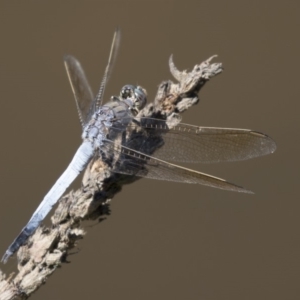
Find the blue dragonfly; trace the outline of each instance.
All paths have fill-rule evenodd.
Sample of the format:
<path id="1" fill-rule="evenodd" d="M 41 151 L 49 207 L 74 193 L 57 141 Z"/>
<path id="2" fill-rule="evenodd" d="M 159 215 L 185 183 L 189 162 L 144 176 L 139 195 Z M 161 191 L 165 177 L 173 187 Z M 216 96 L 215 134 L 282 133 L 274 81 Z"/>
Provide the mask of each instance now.
<path id="1" fill-rule="evenodd" d="M 2 259 L 4 263 L 22 246 L 35 231 L 70 185 L 85 168 L 96 154 L 100 156 L 102 160 L 107 161 L 113 166 L 112 171 L 117 173 L 148 178 L 204 185 L 212 187 L 236 192 L 253 193 L 250 191 L 223 179 L 177 165 L 170 162 L 209 163 L 246 160 L 252 158 L 273 153 L 276 148 L 275 142 L 265 134 L 246 129 L 203 127 L 180 123 L 175 126 L 170 126 L 166 120 L 146 117 L 139 117 L 138 113 L 146 105 L 147 97 L 146 92 L 141 86 L 126 85 L 122 88 L 119 97 L 112 97 L 108 103 L 102 105 L 105 88 L 113 67 L 120 40 L 120 31 L 115 31 L 108 62 L 98 94 L 94 96 L 80 63 L 72 56 L 68 55 L 64 57 L 64 63 L 75 99 L 82 128 L 82 142 L 69 165 L 46 195 L 26 225 L 6 251 Z M 171 57 L 170 62 L 171 71 L 174 76 L 179 77 Z"/>

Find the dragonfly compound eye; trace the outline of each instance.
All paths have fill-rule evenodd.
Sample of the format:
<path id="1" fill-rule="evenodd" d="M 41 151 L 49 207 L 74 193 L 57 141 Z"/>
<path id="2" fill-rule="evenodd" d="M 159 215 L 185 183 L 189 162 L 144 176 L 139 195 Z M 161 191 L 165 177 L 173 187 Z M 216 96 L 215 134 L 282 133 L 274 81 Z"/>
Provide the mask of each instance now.
<path id="1" fill-rule="evenodd" d="M 134 94 L 134 89 L 135 91 L 136 87 L 132 85 L 125 85 L 121 90 L 121 91 L 120 95 L 122 99 L 132 98 Z"/>
<path id="2" fill-rule="evenodd" d="M 140 110 L 146 105 L 147 99 L 147 95 L 146 90 L 139 86 L 137 86 L 134 90 L 134 108 L 139 111 Z"/>
<path id="3" fill-rule="evenodd" d="M 124 100 L 130 100 L 131 104 L 130 105 L 133 111 L 136 113 L 140 110 L 146 105 L 147 99 L 147 95 L 146 90 L 139 86 L 129 85 L 125 85 L 121 90 L 120 97 Z"/>

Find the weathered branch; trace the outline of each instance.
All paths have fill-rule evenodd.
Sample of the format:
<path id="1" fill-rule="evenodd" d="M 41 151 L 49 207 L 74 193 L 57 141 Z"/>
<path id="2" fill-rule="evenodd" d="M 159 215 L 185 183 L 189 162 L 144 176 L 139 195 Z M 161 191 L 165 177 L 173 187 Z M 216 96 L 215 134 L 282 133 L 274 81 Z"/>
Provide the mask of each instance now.
<path id="1" fill-rule="evenodd" d="M 122 188 L 124 184 L 132 183 L 139 178 L 113 173 L 113 166 L 108 166 L 96 156 L 86 169 L 82 182 L 82 187 L 75 192 L 71 192 L 60 200 L 59 205 L 52 217 L 52 228 L 39 227 L 26 244 L 20 248 L 17 254 L 18 264 L 18 272 L 14 277 L 8 279 L 0 270 L 0 300 L 9 300 L 17 297 L 27 298 L 43 284 L 47 279 L 66 259 L 70 251 L 85 234 L 82 224 L 83 220 L 91 219 L 93 220 L 106 218 L 110 214 L 109 202 Z M 169 62 L 171 73 L 179 82 L 175 84 L 171 81 L 167 81 L 160 84 L 154 102 L 149 104 L 140 112 L 138 116 L 166 119 L 170 128 L 180 123 L 180 114 L 198 102 L 198 93 L 205 82 L 222 71 L 222 65 L 218 63 L 210 64 L 211 58 L 198 65 L 190 72 L 180 72 L 175 66 L 171 57 Z"/>

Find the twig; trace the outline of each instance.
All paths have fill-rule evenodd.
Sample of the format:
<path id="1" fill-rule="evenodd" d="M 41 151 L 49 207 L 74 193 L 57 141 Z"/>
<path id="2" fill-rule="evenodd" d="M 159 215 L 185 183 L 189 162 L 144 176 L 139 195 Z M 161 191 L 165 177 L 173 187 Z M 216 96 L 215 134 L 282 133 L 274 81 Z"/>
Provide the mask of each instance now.
<path id="1" fill-rule="evenodd" d="M 88 166 L 83 177 L 81 188 L 63 197 L 52 217 L 52 228 L 39 227 L 26 244 L 20 248 L 17 254 L 18 264 L 18 273 L 12 278 L 8 278 L 0 271 L 0 300 L 9 300 L 18 297 L 22 299 L 27 298 L 41 286 L 47 279 L 67 258 L 68 254 L 76 245 L 78 240 L 83 238 L 85 232 L 82 226 L 82 220 L 101 220 L 110 214 L 109 202 L 122 188 L 124 184 L 132 183 L 138 179 L 137 177 L 122 175 L 113 172 L 114 166 L 109 166 L 96 156 Z M 190 72 L 181 72 L 176 69 L 171 56 L 169 63 L 171 72 L 178 81 L 177 85 L 171 81 L 162 82 L 159 87 L 154 102 L 149 104 L 140 112 L 138 116 L 166 119 L 170 128 L 180 123 L 180 114 L 198 102 L 198 92 L 210 78 L 222 72 L 222 65 L 218 63 L 210 64 L 211 58 L 198 65 Z"/>

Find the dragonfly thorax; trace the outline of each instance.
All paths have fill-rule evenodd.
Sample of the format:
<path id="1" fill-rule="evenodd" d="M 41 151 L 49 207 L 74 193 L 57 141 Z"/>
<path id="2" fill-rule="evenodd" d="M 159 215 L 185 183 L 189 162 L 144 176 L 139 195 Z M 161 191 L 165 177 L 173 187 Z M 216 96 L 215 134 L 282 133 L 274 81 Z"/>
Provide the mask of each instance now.
<path id="1" fill-rule="evenodd" d="M 90 120 L 86 126 L 85 127 L 82 136 L 83 140 L 91 142 L 93 144 L 94 148 L 98 148 L 103 144 L 103 140 L 108 132 L 108 130 L 112 125 L 113 120 L 114 118 L 114 114 L 113 109 L 107 106 L 102 106 L 93 114 Z"/>
<path id="2" fill-rule="evenodd" d="M 98 148 L 103 145 L 103 142 L 109 133 L 112 126 L 115 129 L 120 132 L 125 129 L 137 113 L 145 106 L 147 99 L 146 92 L 143 88 L 139 86 L 129 85 L 125 85 L 121 90 L 119 97 L 112 97 L 111 101 L 100 107 L 92 116 L 90 120 L 84 129 L 82 136 L 83 140 L 91 142 L 93 145 L 94 149 Z"/>

